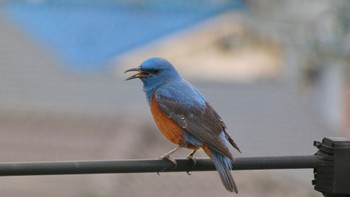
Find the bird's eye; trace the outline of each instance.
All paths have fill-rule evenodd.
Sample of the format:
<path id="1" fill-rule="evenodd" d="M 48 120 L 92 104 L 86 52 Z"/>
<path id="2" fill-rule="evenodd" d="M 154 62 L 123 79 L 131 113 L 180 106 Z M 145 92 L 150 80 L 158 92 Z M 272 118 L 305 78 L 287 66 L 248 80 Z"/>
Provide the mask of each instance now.
<path id="1" fill-rule="evenodd" d="M 153 69 L 149 72 L 153 74 L 157 74 L 161 71 L 158 69 Z"/>

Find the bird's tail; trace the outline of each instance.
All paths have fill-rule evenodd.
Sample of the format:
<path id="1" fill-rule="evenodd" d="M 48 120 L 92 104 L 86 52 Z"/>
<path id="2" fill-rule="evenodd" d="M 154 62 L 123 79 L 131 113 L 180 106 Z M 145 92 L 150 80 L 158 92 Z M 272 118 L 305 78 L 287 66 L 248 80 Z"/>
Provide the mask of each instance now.
<path id="1" fill-rule="evenodd" d="M 232 168 L 232 163 L 230 159 L 228 157 L 224 156 L 217 152 L 209 148 L 204 148 L 205 151 L 212 159 L 218 172 L 222 182 L 228 191 L 238 193 L 238 190 L 234 180 L 232 176 L 230 171 Z"/>

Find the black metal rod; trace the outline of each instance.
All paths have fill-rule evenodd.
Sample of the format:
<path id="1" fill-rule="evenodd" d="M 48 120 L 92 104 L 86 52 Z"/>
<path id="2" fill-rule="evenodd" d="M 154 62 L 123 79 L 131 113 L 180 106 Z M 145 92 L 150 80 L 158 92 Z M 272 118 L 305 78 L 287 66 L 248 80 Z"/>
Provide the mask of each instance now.
<path id="1" fill-rule="evenodd" d="M 184 159 L 177 159 L 177 165 L 175 168 L 171 162 L 166 160 L 157 160 L 127 160 L 105 161 L 76 161 L 54 162 L 32 162 L 0 163 L 0 176 L 13 176 L 36 175 L 51 175 L 74 174 L 90 174 L 113 173 L 139 173 L 162 172 L 178 172 L 201 171 L 211 171 L 216 170 L 214 165 L 210 159 L 197 159 L 195 166 L 192 160 Z M 258 157 L 236 158 L 236 160 L 233 164 L 234 168 L 233 170 L 251 170 L 274 169 L 293 169 L 314 168 L 323 161 L 312 155 L 310 156 L 293 156 L 271 157 Z"/>

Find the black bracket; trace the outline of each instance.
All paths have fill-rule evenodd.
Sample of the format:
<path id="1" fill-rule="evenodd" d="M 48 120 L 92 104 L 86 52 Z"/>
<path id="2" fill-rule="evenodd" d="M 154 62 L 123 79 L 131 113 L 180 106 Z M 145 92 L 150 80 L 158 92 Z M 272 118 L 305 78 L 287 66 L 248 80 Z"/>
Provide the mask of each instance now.
<path id="1" fill-rule="evenodd" d="M 323 138 L 322 143 L 315 141 L 314 144 L 319 150 L 315 155 L 323 161 L 318 163 L 316 168 L 314 168 L 314 172 L 315 180 L 313 180 L 313 185 L 315 186 L 315 190 L 322 192 L 325 197 L 343 197 L 350 196 L 350 140 L 345 138 Z"/>

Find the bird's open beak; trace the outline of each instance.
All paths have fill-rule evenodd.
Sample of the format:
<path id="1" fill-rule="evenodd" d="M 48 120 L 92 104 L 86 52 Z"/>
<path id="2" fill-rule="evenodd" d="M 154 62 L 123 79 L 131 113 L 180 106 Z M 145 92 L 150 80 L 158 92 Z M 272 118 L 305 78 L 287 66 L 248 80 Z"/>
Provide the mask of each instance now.
<path id="1" fill-rule="evenodd" d="M 132 71 L 136 71 L 139 72 L 125 79 L 125 81 L 132 79 L 140 78 L 145 77 L 147 77 L 151 75 L 150 73 L 146 72 L 141 70 L 139 66 L 138 68 L 133 68 L 129 69 L 124 72 L 125 73 Z"/>

